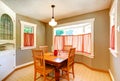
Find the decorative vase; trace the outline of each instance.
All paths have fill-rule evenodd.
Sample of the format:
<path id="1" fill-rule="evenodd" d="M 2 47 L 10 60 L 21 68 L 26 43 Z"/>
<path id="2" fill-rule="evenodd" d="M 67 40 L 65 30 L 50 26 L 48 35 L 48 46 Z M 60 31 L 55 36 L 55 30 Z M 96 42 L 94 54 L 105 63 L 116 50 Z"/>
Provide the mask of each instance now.
<path id="1" fill-rule="evenodd" d="M 54 56 L 57 56 L 58 52 L 58 50 L 54 50 Z"/>

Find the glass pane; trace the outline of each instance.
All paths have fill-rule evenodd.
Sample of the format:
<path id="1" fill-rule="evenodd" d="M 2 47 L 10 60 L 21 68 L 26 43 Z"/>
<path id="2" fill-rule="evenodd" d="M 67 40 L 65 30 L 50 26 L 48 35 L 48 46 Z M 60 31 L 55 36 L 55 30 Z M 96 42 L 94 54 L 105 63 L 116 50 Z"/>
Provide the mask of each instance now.
<path id="1" fill-rule="evenodd" d="M 57 30 L 56 31 L 56 35 L 63 35 L 64 34 L 64 30 L 59 30 L 61 29 Z"/>
<path id="2" fill-rule="evenodd" d="M 0 39 L 5 40 L 12 40 L 13 38 L 13 24 L 12 20 L 9 15 L 5 14 L 4 13 L 1 17 L 0 22 Z"/>
<path id="3" fill-rule="evenodd" d="M 77 35 L 85 33 L 83 31 L 83 27 L 79 27 L 74 29 L 73 30 L 73 35 Z"/>
<path id="4" fill-rule="evenodd" d="M 24 33 L 33 33 L 33 27 L 28 27 L 30 26 L 25 25 L 24 29 Z"/>
<path id="5" fill-rule="evenodd" d="M 55 32 L 54 30 L 55 35 L 78 35 L 82 34 L 91 33 L 91 29 L 92 27 L 91 23 L 87 22 L 83 23 L 81 23 L 79 24 L 66 26 L 57 28 L 55 28 Z"/>
<path id="6" fill-rule="evenodd" d="M 91 25 L 90 24 L 86 26 L 85 27 L 85 33 L 91 33 Z"/>
<path id="7" fill-rule="evenodd" d="M 66 30 L 65 35 L 73 35 L 73 31 L 75 30 L 68 29 L 70 30 Z"/>

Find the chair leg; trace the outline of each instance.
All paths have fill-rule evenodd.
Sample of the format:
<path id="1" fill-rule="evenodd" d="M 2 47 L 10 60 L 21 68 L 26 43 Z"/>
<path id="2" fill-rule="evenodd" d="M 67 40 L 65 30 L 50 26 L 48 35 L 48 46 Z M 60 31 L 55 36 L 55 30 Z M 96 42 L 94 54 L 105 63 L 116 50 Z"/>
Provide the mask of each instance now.
<path id="1" fill-rule="evenodd" d="M 62 77 L 64 73 L 63 74 L 64 71 L 62 69 Z"/>
<path id="2" fill-rule="evenodd" d="M 44 75 L 44 81 L 46 81 L 46 75 Z"/>
<path id="3" fill-rule="evenodd" d="M 72 70 L 73 78 L 75 78 L 74 71 L 74 65 L 72 65 Z"/>
<path id="4" fill-rule="evenodd" d="M 36 81 L 36 70 L 34 73 L 34 81 Z"/>
<path id="5" fill-rule="evenodd" d="M 69 78 L 69 71 L 67 71 L 67 77 L 68 81 L 70 81 Z"/>

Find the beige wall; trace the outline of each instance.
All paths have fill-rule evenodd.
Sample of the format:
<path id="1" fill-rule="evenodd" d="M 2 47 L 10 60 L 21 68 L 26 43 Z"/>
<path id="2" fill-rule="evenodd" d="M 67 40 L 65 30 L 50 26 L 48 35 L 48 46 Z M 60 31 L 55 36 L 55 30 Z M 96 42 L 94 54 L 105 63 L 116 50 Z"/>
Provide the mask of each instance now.
<path id="1" fill-rule="evenodd" d="M 120 32 L 117 32 L 117 46 L 118 48 L 117 53 L 118 51 L 118 55 L 119 56 L 115 57 L 111 54 L 110 55 L 110 69 L 112 73 L 115 80 L 116 81 L 120 81 Z M 117 7 L 117 26 L 120 26 L 120 0 L 118 0 Z"/>
<path id="2" fill-rule="evenodd" d="M 37 32 L 36 30 L 37 34 L 37 35 L 36 39 L 37 37 L 36 41 L 37 45 L 36 43 L 37 47 L 40 45 L 44 45 L 45 43 L 45 24 L 34 19 L 30 18 L 20 15 L 17 14 L 16 17 L 16 64 L 17 66 L 25 63 L 30 62 L 33 60 L 32 57 L 31 50 L 22 50 L 20 49 L 21 45 L 21 33 L 20 29 L 21 31 L 20 20 L 32 23 L 37 24 Z"/>
<path id="3" fill-rule="evenodd" d="M 52 43 L 53 39 L 52 36 L 53 38 L 53 28 L 51 27 L 47 24 L 46 25 L 46 45 L 48 45 L 48 51 L 51 51 L 51 49 L 53 42 Z"/>
<path id="4" fill-rule="evenodd" d="M 68 23 L 70 22 L 83 20 L 93 18 L 95 18 L 94 29 L 94 53 L 95 57 L 93 58 L 92 59 L 84 56 L 78 55 L 76 55 L 75 61 L 84 63 L 85 64 L 93 68 L 94 68 L 107 71 L 109 67 L 109 49 L 108 51 L 109 45 L 109 10 L 107 9 L 108 10 L 104 10 L 96 12 L 86 14 L 78 16 L 68 18 L 57 21 L 60 24 Z M 52 43 L 52 32 L 53 34 L 52 30 L 53 32 L 52 28 L 47 25 L 46 28 L 46 33 L 47 45 L 50 47 L 51 47 Z M 51 48 L 49 48 L 50 51 Z"/>

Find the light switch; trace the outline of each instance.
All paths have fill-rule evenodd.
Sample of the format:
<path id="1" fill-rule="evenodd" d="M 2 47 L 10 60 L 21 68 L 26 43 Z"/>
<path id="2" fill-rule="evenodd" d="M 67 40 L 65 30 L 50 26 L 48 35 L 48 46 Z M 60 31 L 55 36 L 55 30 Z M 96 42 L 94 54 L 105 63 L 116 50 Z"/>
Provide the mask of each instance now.
<path id="1" fill-rule="evenodd" d="M 120 32 L 120 26 L 117 27 L 118 32 Z"/>

